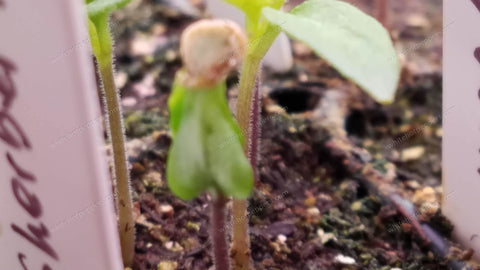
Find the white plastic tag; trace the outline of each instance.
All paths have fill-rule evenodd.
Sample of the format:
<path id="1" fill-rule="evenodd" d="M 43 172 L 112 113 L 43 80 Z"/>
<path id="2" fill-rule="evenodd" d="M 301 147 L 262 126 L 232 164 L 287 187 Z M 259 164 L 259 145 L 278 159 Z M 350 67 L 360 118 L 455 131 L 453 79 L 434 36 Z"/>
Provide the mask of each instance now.
<path id="1" fill-rule="evenodd" d="M 480 217 L 477 210 L 480 205 L 480 55 L 480 31 L 475 30 L 480 23 L 480 0 L 444 0 L 444 25 L 448 25 L 444 32 L 444 45 L 443 74 L 444 78 L 443 101 L 444 115 L 443 122 L 443 148 L 444 196 L 443 206 L 445 214 L 452 220 L 455 226 L 454 233 L 464 245 L 471 247 L 476 251 L 475 256 L 479 259 L 480 245 Z M 444 114 L 448 110 L 448 115 Z"/>
<path id="2" fill-rule="evenodd" d="M 89 43 L 86 31 L 86 18 L 83 1 L 50 0 L 46 1 L 0 0 L 0 269 L 83 270 L 120 270 L 122 267 L 111 185 L 107 169 L 101 130 L 101 116 L 91 57 L 88 52 Z"/>

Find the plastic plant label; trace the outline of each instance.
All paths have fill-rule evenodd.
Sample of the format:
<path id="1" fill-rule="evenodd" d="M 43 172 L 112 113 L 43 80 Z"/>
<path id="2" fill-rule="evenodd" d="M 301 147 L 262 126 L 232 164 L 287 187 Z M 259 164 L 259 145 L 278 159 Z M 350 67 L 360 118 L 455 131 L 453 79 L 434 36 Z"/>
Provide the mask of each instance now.
<path id="1" fill-rule="evenodd" d="M 83 1 L 52 0 L 48 1 L 0 0 L 0 230 L 0 269 L 21 269 L 118 270 L 122 269 L 118 235 L 113 204 L 114 196 L 108 174 L 101 130 L 102 122 L 89 45 L 85 9 Z"/>
<path id="2" fill-rule="evenodd" d="M 476 258 L 480 258 L 480 218 L 477 211 L 480 204 L 480 70 L 480 31 L 476 31 L 475 26 L 480 25 L 480 0 L 444 0 L 444 35 L 443 74 L 444 78 L 443 99 L 443 159 L 444 187 L 443 210 L 455 225 L 454 234 L 464 245 L 474 249 Z"/>

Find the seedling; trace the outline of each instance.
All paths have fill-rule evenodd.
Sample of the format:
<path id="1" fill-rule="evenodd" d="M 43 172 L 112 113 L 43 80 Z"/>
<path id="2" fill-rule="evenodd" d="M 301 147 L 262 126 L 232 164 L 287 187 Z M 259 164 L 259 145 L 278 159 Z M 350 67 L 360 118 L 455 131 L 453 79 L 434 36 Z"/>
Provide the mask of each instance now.
<path id="1" fill-rule="evenodd" d="M 134 257 L 135 226 L 132 211 L 132 203 L 130 191 L 130 181 L 125 148 L 125 136 L 119 94 L 115 85 L 114 78 L 112 48 L 112 42 L 109 25 L 109 17 L 111 12 L 126 5 L 131 0 L 87 0 L 87 5 L 90 39 L 93 51 L 96 58 L 101 79 L 103 84 L 102 93 L 104 97 L 105 112 L 108 117 L 107 126 L 108 135 L 112 143 L 114 162 L 114 171 L 115 185 L 117 197 L 118 225 L 123 261 L 125 266 L 130 266 Z"/>
<path id="2" fill-rule="evenodd" d="M 185 66 L 177 73 L 169 101 L 171 130 L 174 139 L 167 159 L 167 178 L 170 189 L 179 197 L 186 200 L 194 198 L 206 190 L 213 196 L 212 213 L 212 236 L 216 269 L 230 270 L 228 245 L 226 241 L 225 208 L 228 196 L 243 199 L 248 198 L 253 186 L 253 174 L 252 169 L 242 150 L 244 139 L 241 131 L 230 112 L 226 97 L 226 85 L 225 78 L 240 61 L 245 50 L 246 38 L 240 27 L 229 21 L 217 20 L 206 20 L 195 23 L 187 28 L 182 35 L 180 51 Z"/>
<path id="3" fill-rule="evenodd" d="M 216 269 L 228 269 L 228 251 L 224 233 L 224 209 L 227 196 L 234 197 L 234 221 L 232 253 L 234 269 L 251 269 L 247 219 L 245 198 L 249 195 L 253 185 L 253 172 L 242 150 L 250 159 L 251 164 L 256 167 L 258 123 L 258 104 L 260 97 L 258 90 L 258 71 L 261 60 L 279 33 L 283 31 L 292 37 L 305 43 L 346 77 L 355 82 L 380 102 L 389 102 L 393 99 L 399 76 L 399 64 L 387 31 L 375 20 L 347 3 L 334 0 L 312 0 L 304 2 L 288 13 L 279 11 L 285 0 L 225 0 L 243 11 L 246 16 L 246 28 L 250 42 L 245 48 L 241 32 L 232 23 L 202 22 L 186 30 L 182 39 L 181 51 L 185 67 L 177 73 L 169 103 L 171 114 L 171 127 L 174 138 L 167 163 L 167 176 L 169 185 L 173 192 L 183 199 L 191 199 L 208 190 L 214 198 L 212 219 Z M 109 12 L 126 4 L 125 0 L 88 0 L 89 26 L 92 45 L 104 86 L 109 123 L 109 130 L 114 150 L 115 170 L 117 181 L 120 237 L 125 264 L 130 265 L 133 254 L 133 223 L 129 190 L 129 182 L 124 147 L 124 139 L 119 101 L 113 78 L 111 39 L 108 24 Z M 225 76 L 241 59 L 245 49 L 245 54 L 240 80 L 237 110 L 238 127 L 229 112 L 225 95 Z M 247 133 L 248 143 L 244 143 L 243 133 Z M 225 138 L 235 138 L 228 143 L 224 143 Z"/>
<path id="4" fill-rule="evenodd" d="M 258 104 L 260 97 L 258 90 L 258 71 L 261 60 L 279 33 L 283 31 L 295 39 L 303 42 L 312 48 L 314 52 L 328 62 L 347 78 L 355 82 L 378 101 L 384 103 L 392 102 L 398 82 L 400 70 L 397 57 L 388 33 L 376 20 L 349 4 L 341 1 L 333 0 L 309 0 L 299 5 L 288 13 L 281 11 L 284 0 L 223 0 L 242 10 L 246 16 L 246 28 L 250 42 L 242 65 L 237 108 L 237 119 L 241 129 L 247 132 L 248 143 L 244 145 L 244 151 L 255 168 L 257 155 L 257 139 L 253 136 L 258 133 Z M 245 200 L 235 200 L 233 207 L 233 219 L 240 222 L 234 222 L 232 252 L 234 269 L 251 269 L 248 230 L 248 221 L 246 217 L 246 210 L 247 204 Z"/>

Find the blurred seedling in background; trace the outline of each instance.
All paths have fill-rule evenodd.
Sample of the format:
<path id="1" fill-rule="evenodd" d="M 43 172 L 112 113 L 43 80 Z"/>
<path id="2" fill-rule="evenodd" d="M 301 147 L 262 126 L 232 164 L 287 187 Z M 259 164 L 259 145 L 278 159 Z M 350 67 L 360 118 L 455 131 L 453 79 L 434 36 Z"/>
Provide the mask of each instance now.
<path id="1" fill-rule="evenodd" d="M 379 102 L 387 103 L 393 100 L 399 77 L 400 69 L 397 57 L 392 42 L 388 33 L 379 22 L 350 4 L 335 0 L 310 0 L 302 3 L 287 13 L 280 10 L 285 0 L 223 0 L 239 8 L 246 15 L 246 29 L 249 41 L 241 70 L 237 108 L 237 118 L 240 128 L 246 132 L 247 143 L 244 147 L 244 152 L 249 158 L 254 170 L 256 169 L 258 150 L 260 99 L 259 86 L 260 74 L 259 67 L 262 59 L 279 33 L 283 31 L 291 37 L 306 44 L 319 56 L 326 60 L 343 75 L 356 83 Z M 247 211 L 247 201 L 236 199 L 233 205 L 233 219 L 241 221 L 233 224 L 232 251 L 234 269 L 252 269 L 250 257 Z"/>
<path id="2" fill-rule="evenodd" d="M 226 94 L 226 77 L 240 62 L 243 57 L 246 45 L 246 37 L 240 27 L 232 22 L 223 20 L 203 20 L 193 24 L 184 31 L 180 43 L 180 51 L 183 62 L 183 68 L 177 72 L 169 102 L 170 116 L 170 125 L 173 137 L 173 142 L 167 159 L 167 178 L 170 189 L 179 197 L 186 200 L 193 199 L 206 190 L 213 196 L 211 226 L 211 239 L 213 243 L 216 270 L 230 270 L 229 249 L 226 236 L 225 211 L 228 196 L 245 200 L 249 195 L 253 186 L 253 174 L 251 166 L 243 153 L 244 138 L 229 109 Z M 235 138 L 220 149 L 219 146 L 226 138 Z"/>
<path id="3" fill-rule="evenodd" d="M 112 143 L 114 163 L 114 179 L 117 198 L 116 202 L 118 215 L 118 227 L 123 261 L 126 268 L 132 264 L 134 254 L 135 234 L 135 225 L 133 217 L 129 174 L 126 156 L 124 128 L 119 93 L 116 87 L 114 80 L 113 58 L 112 51 L 112 41 L 109 24 L 110 13 L 115 10 L 121 8 L 127 4 L 130 0 L 87 0 L 88 23 L 90 40 L 95 57 L 97 61 L 97 66 L 101 80 L 103 85 L 102 89 L 103 101 L 108 121 L 106 120 L 108 136 Z"/>

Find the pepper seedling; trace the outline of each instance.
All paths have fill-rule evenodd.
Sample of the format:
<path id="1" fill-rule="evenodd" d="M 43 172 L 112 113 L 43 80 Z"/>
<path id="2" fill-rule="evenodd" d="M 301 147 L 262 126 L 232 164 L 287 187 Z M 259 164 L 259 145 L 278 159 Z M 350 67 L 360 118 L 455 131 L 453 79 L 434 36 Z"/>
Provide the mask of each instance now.
<path id="1" fill-rule="evenodd" d="M 114 174 L 116 193 L 117 196 L 116 201 L 118 216 L 118 227 L 123 261 L 125 266 L 131 266 L 134 254 L 135 228 L 132 209 L 132 203 L 130 187 L 130 179 L 126 156 L 125 143 L 125 135 L 119 94 L 115 85 L 114 78 L 112 48 L 112 42 L 109 24 L 109 17 L 111 12 L 126 5 L 131 0 L 87 0 L 88 23 L 90 40 L 94 55 L 97 61 L 97 66 L 103 85 L 102 91 L 105 108 L 105 113 L 108 119 L 106 122 L 108 136 L 112 143 L 114 163 Z"/>
<path id="2" fill-rule="evenodd" d="M 173 137 L 173 143 L 170 149 L 167 162 L 167 181 L 170 188 L 178 197 L 187 200 L 195 198 L 206 190 L 213 196 L 212 211 L 212 237 L 216 269 L 223 270 L 230 269 L 228 244 L 226 239 L 225 210 L 227 198 L 231 196 L 235 198 L 244 199 L 248 197 L 253 187 L 253 172 L 249 162 L 243 153 L 244 138 L 229 109 L 226 96 L 226 77 L 237 65 L 243 57 L 247 38 L 240 27 L 232 22 L 223 20 L 202 20 L 191 25 L 183 32 L 180 42 L 180 51 L 183 62 L 183 68 L 177 72 L 171 95 L 168 102 L 170 111 L 170 126 Z"/>
<path id="3" fill-rule="evenodd" d="M 248 142 L 244 147 L 245 154 L 249 156 L 252 164 L 256 165 L 257 151 L 257 140 L 254 136 L 258 133 L 258 103 L 261 95 L 258 93 L 259 67 L 261 60 L 281 31 L 311 47 L 314 52 L 328 62 L 347 78 L 355 82 L 379 102 L 386 103 L 393 101 L 400 74 L 400 66 L 390 36 L 383 26 L 373 18 L 348 3 L 335 0 L 308 0 L 297 6 L 288 13 L 280 10 L 285 0 L 224 0 L 240 9 L 246 16 L 246 28 L 249 40 L 246 54 L 241 71 L 237 109 L 237 119 L 242 130 L 246 131 Z M 233 206 L 233 213 L 235 222 L 233 228 L 232 249 L 234 269 L 251 269 L 247 214 L 246 210 L 247 204 L 245 200 L 235 200 Z"/>

